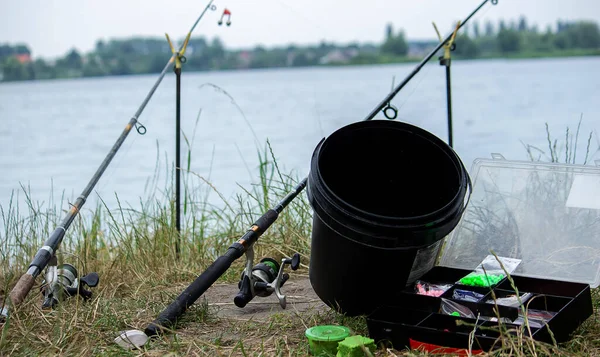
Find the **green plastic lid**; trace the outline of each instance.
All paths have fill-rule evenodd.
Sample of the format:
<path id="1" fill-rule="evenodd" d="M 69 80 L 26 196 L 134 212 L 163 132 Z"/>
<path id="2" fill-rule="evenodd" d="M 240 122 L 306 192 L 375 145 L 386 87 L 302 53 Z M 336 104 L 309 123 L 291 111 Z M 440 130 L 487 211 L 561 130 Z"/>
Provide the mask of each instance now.
<path id="1" fill-rule="evenodd" d="M 311 340 L 318 341 L 341 341 L 348 337 L 350 333 L 350 329 L 344 326 L 330 325 L 321 325 L 319 326 L 315 326 L 308 329 L 305 332 L 306 337 Z"/>

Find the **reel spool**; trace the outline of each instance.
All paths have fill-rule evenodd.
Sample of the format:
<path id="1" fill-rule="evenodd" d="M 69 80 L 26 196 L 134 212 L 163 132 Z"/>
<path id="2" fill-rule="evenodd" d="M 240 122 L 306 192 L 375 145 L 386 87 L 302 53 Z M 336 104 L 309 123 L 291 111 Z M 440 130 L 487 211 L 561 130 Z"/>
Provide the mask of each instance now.
<path id="1" fill-rule="evenodd" d="M 300 257 L 299 253 L 295 253 L 292 258 L 283 258 L 280 265 L 275 259 L 269 258 L 264 258 L 257 264 L 253 267 L 253 258 L 254 252 L 252 247 L 246 253 L 247 262 L 246 267 L 242 273 L 238 286 L 240 290 L 234 299 L 235 305 L 241 308 L 245 307 L 255 296 L 266 297 L 270 296 L 275 292 L 281 307 L 286 309 L 286 296 L 281 293 L 280 289 L 289 278 L 289 274 L 284 273 L 284 267 L 289 264 L 292 270 L 297 270 L 300 265 Z"/>
<path id="2" fill-rule="evenodd" d="M 78 273 L 76 268 L 70 264 L 63 264 L 58 266 L 52 264 L 47 267 L 44 281 L 40 290 L 44 297 L 42 305 L 42 309 L 48 310 L 55 308 L 58 303 L 65 297 L 80 295 L 86 300 L 92 298 L 92 292 L 83 288 L 87 286 L 90 288 L 97 286 L 99 282 L 99 277 L 97 273 L 93 272 L 78 279 Z"/>

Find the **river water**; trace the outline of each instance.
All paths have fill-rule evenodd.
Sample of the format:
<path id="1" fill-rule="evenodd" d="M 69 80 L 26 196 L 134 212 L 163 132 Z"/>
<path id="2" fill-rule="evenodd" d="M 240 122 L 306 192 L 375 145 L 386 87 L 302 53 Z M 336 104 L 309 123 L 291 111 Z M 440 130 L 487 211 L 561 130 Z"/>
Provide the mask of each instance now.
<path id="1" fill-rule="evenodd" d="M 258 156 L 268 138 L 281 169 L 301 177 L 307 175 L 312 151 L 321 139 L 342 126 L 362 119 L 380 102 L 390 89 L 394 76 L 397 83 L 412 71 L 414 64 L 186 73 L 182 77 L 182 131 L 192 143 L 190 171 L 205 178 L 228 199 L 258 179 Z M 33 201 L 45 203 L 62 195 L 71 202 L 80 194 L 155 81 L 157 74 L 88 79 L 39 81 L 0 84 L 0 205 L 7 206 L 12 194 L 18 194 L 19 202 L 25 199 L 22 187 L 26 187 Z M 589 132 L 600 129 L 600 57 L 589 58 L 455 61 L 452 66 L 452 87 L 454 122 L 454 148 L 469 169 L 475 158 L 501 153 L 510 160 L 528 160 L 523 144 L 532 144 L 548 152 L 545 128 L 547 122 L 553 136 L 563 144 L 567 125 L 574 132 L 583 113 L 577 162 L 582 162 Z M 143 137 L 132 131 L 91 195 L 89 202 L 97 202 L 100 196 L 111 209 L 116 207 L 118 197 L 122 205 L 138 208 L 140 199 L 153 193 L 158 197 L 164 192 L 167 172 L 173 164 L 175 148 L 175 78 L 170 72 L 139 119 L 148 129 Z M 446 99 L 444 69 L 434 61 L 425 67 L 392 102 L 399 108 L 399 119 L 426 129 L 443 139 L 447 140 Z M 185 163 L 188 146 L 184 141 L 182 148 Z M 216 203 L 220 200 L 213 193 L 208 199 Z M 596 135 L 591 145 L 599 146 Z M 204 185 L 198 178 L 192 185 Z M 155 186 L 148 184 L 156 176 Z"/>

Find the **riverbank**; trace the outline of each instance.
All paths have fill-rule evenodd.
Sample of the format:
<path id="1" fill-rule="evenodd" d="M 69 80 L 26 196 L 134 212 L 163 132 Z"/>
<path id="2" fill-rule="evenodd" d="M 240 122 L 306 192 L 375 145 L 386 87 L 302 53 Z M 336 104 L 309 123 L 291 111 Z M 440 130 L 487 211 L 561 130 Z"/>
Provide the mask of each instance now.
<path id="1" fill-rule="evenodd" d="M 455 61 L 459 61 L 466 60 L 471 61 L 497 59 L 529 59 L 552 58 L 588 57 L 596 56 L 600 56 L 600 49 L 591 49 L 589 50 L 577 49 L 572 50 L 543 52 L 521 52 L 517 53 L 500 55 L 501 54 L 485 55 L 474 58 L 470 58 L 458 55 L 459 56 L 453 55 L 452 58 Z M 373 56 L 375 57 L 356 58 L 345 64 L 331 64 L 328 66 L 340 66 L 344 65 L 348 66 L 359 65 L 378 64 L 411 63 L 416 63 L 421 62 L 424 58 L 416 57 L 412 58 L 408 57 L 378 56 Z M 435 62 L 437 58 L 435 55 L 431 60 L 431 64 Z"/>
<path id="2" fill-rule="evenodd" d="M 267 180 L 266 186 L 246 196 L 239 206 L 220 211 L 198 210 L 196 204 L 189 206 L 188 214 L 193 215 L 186 225 L 181 243 L 181 257 L 177 259 L 174 247 L 178 239 L 173 227 L 173 206 L 146 206 L 140 213 L 125 210 L 85 212 L 76 220 L 58 254 L 59 262 L 75 264 L 80 273 L 99 272 L 100 285 L 93 289 L 93 298 L 88 301 L 70 297 L 51 312 L 40 309 L 39 279 L 24 303 L 15 310 L 2 328 L 0 342 L 0 355 L 23 356 L 41 355 L 84 356 L 92 355 L 115 356 L 309 356 L 308 345 L 304 333 L 307 327 L 322 324 L 336 324 L 348 326 L 353 334 L 369 335 L 364 317 L 348 318 L 329 309 L 316 298 L 307 281 L 310 252 L 310 212 L 304 198 L 299 197 L 257 243 L 256 258 L 268 256 L 278 259 L 299 252 L 302 257 L 301 269 L 291 273 L 292 279 L 282 289 L 288 296 L 288 310 L 281 310 L 274 297 L 258 298 L 242 310 L 232 306 L 244 260 L 240 258 L 216 284 L 183 315 L 174 331 L 151 341 L 140 350 L 126 351 L 113 342 L 119 331 L 131 329 L 143 330 L 169 304 L 232 242 L 236 240 L 267 202 L 275 202 L 289 186 Z M 2 249 L 12 248 L 13 254 L 3 254 L 0 278 L 1 294 L 5 295 L 14 285 L 46 233 L 58 217 L 56 213 L 40 212 L 34 217 L 20 217 L 10 208 L 3 217 L 9 220 L 8 234 L 19 239 L 16 245 Z M 504 347 L 494 353 L 480 356 L 600 356 L 600 321 L 591 317 L 575 333 L 571 341 L 558 346 L 540 343 L 521 335 L 505 334 L 498 340 Z M 394 350 L 382 344 L 373 356 L 429 356 L 425 353 Z M 594 307 L 600 302 L 598 291 L 593 289 Z M 259 196 L 264 188 L 267 196 Z"/>
<path id="3" fill-rule="evenodd" d="M 282 290 L 289 298 L 291 309 L 280 311 L 274 297 L 258 298 L 243 310 L 231 307 L 245 259 L 238 259 L 213 287 L 184 314 L 175 331 L 152 341 L 139 351 L 124 351 L 112 341 L 120 330 L 143 329 L 233 242 L 241 236 L 255 219 L 281 199 L 299 181 L 299 177 L 280 171 L 272 151 L 269 147 L 261 156 L 259 184 L 244 188 L 237 201 L 219 210 L 205 201 L 207 192 L 184 186 L 184 227 L 180 238 L 174 228 L 174 202 L 146 202 L 139 211 L 121 207 L 111 210 L 101 206 L 82 211 L 69 230 L 58 252 L 58 262 L 74 264 L 81 275 L 94 271 L 100 274 L 100 283 L 89 302 L 74 297 L 64 301 L 52 312 L 41 310 L 40 278 L 25 300 L 1 327 L 0 355 L 22 356 L 41 355 L 79 356 L 84 355 L 123 356 L 187 355 L 202 356 L 308 356 L 308 346 L 303 330 L 317 324 L 339 324 L 349 326 L 354 334 L 368 335 L 365 317 L 349 318 L 332 311 L 317 300 L 307 283 L 312 212 L 304 194 L 297 197 L 257 243 L 255 258 L 272 257 L 278 260 L 298 252 L 301 256 L 301 269 L 291 273 L 292 279 Z M 42 205 L 32 202 L 26 207 L 13 206 L 12 202 L 0 209 L 5 229 L 1 232 L 0 295 L 5 297 L 25 270 L 31 259 L 65 213 L 55 207 L 41 209 Z M 600 321 L 592 316 L 576 331 L 569 342 L 555 346 L 536 342 L 523 335 L 504 333 L 499 338 L 500 350 L 483 356 L 549 356 L 600 356 Z M 381 345 L 375 356 L 426 356 L 430 354 L 394 350 Z M 599 289 L 592 289 L 594 307 L 600 303 Z M 175 247 L 178 243 L 181 247 L 178 259 Z M 551 158 L 563 157 L 554 151 Z M 554 142 L 548 132 L 549 143 Z"/>
<path id="4" fill-rule="evenodd" d="M 230 68 L 198 70 L 183 67 L 186 74 L 187 73 L 218 72 L 226 71 L 247 70 L 281 69 L 290 68 L 348 67 L 366 65 L 389 64 L 404 64 L 417 63 L 423 61 L 422 57 L 391 56 L 387 55 L 359 55 L 350 59 L 346 62 L 333 62 L 325 64 L 299 66 L 263 66 L 248 68 Z M 600 56 L 600 49 L 569 49 L 571 50 L 540 52 L 521 52 L 501 55 L 497 54 L 484 55 L 474 58 L 457 55 L 452 56 L 453 61 L 457 62 L 462 61 L 472 61 L 502 59 L 510 60 L 525 59 L 562 58 L 591 57 Z M 158 74 L 159 72 L 149 72 L 114 74 L 99 74 L 83 75 L 78 72 L 71 72 L 57 77 L 13 80 L 4 80 L 0 79 L 0 83 L 23 82 L 34 80 L 51 80 L 58 79 L 63 80 L 67 79 L 124 77 L 125 76 Z M 438 56 L 434 56 L 428 63 L 435 63 L 437 58 L 441 53 L 439 51 Z"/>

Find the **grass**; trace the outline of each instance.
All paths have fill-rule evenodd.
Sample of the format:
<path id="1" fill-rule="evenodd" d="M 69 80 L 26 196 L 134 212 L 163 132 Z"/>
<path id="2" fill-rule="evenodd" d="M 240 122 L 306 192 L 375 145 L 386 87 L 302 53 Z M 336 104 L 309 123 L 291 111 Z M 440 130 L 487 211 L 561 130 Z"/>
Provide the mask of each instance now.
<path id="1" fill-rule="evenodd" d="M 282 198 L 299 181 L 298 177 L 281 172 L 269 143 L 257 151 L 259 179 L 258 184 L 242 188 L 236 200 L 219 207 L 208 205 L 209 195 L 218 193 L 208 178 L 189 171 L 193 142 L 186 137 L 188 148 L 187 167 L 182 169 L 185 194 L 180 260 L 176 260 L 175 242 L 180 238 L 174 228 L 173 192 L 169 184 L 161 190 L 155 188 L 159 167 L 157 158 L 157 175 L 146 184 L 151 192 L 162 191 L 164 196 L 151 195 L 141 202 L 139 210 L 120 206 L 113 210 L 102 204 L 79 215 L 65 237 L 58 254 L 58 261 L 72 263 L 83 273 L 97 271 L 102 279 L 89 302 L 76 297 L 63 301 L 51 312 L 41 310 L 40 277 L 26 299 L 0 328 L 0 356 L 60 355 L 65 356 L 159 356 L 170 355 L 214 356 L 308 356 L 308 345 L 304 335 L 305 328 L 319 324 L 342 324 L 350 327 L 353 333 L 369 335 L 364 317 L 349 318 L 329 310 L 308 312 L 274 313 L 265 321 L 242 321 L 221 316 L 214 310 L 214 302 L 199 299 L 183 316 L 175 332 L 152 341 L 141 350 L 125 351 L 113 342 L 119 331 L 129 329 L 143 329 L 233 242 L 246 231 L 253 221 Z M 32 201 L 28 188 L 24 187 L 21 192 L 25 197 L 26 207 L 19 207 L 16 196 L 0 207 L 0 219 L 4 228 L 0 233 L 0 295 L 7 294 L 27 267 L 36 251 L 66 213 L 57 207 L 68 207 L 64 196 L 57 203 L 51 198 L 46 205 Z M 256 258 L 268 256 L 278 259 L 300 252 L 304 263 L 295 274 L 307 277 L 307 263 L 310 257 L 310 229 L 312 225 L 312 212 L 305 195 L 300 195 L 281 215 L 277 222 L 263 235 L 256 246 Z M 568 343 L 556 346 L 533 341 L 523 333 L 515 335 L 499 327 L 499 350 L 485 356 L 600 356 L 600 323 L 594 315 L 580 327 Z M 236 283 L 243 268 L 244 259 L 239 259 L 217 283 Z M 420 356 L 426 354 L 415 351 L 398 351 L 381 345 L 376 356 Z M 566 161 L 575 162 L 576 140 L 567 129 Z M 559 142 L 551 139 L 548 131 L 550 159 L 561 159 Z M 531 154 L 546 155 L 540 148 L 526 147 Z M 594 307 L 600 303 L 598 292 L 593 290 Z M 168 173 L 172 179 L 175 171 L 167 167 Z M 589 155 L 592 141 L 591 135 L 587 145 Z"/>

